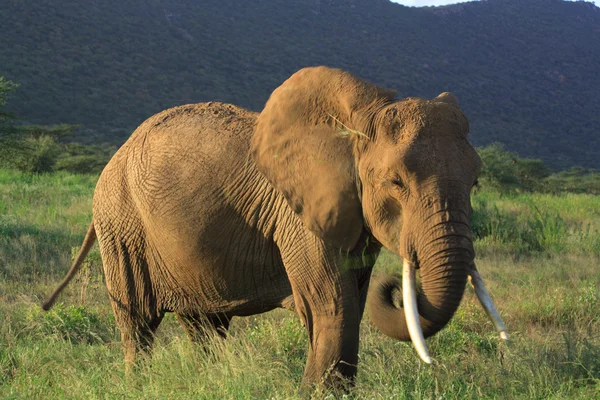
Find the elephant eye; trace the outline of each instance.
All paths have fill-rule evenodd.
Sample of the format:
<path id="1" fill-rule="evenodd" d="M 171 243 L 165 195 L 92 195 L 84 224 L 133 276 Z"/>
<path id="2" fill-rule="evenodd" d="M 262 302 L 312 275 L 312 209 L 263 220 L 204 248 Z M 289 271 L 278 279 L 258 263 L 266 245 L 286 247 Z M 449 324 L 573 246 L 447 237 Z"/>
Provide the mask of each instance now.
<path id="1" fill-rule="evenodd" d="M 402 181 L 398 178 L 392 180 L 392 184 L 397 187 L 403 189 L 405 187 Z"/>

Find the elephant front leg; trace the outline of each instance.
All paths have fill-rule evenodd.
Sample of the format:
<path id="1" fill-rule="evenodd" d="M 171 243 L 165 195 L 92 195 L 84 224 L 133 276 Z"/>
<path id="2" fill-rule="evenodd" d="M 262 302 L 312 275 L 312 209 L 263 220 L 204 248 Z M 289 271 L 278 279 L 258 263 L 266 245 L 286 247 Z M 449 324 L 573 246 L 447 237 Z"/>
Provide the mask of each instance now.
<path id="1" fill-rule="evenodd" d="M 359 337 L 359 323 L 355 305 L 347 304 L 345 308 L 349 311 L 334 315 L 322 315 L 314 314 L 303 317 L 309 336 L 309 351 L 303 379 L 303 386 L 315 384 L 322 385 L 329 388 L 346 389 L 353 385 L 357 370 Z"/>
<path id="2" fill-rule="evenodd" d="M 334 249 L 328 249 L 324 246 L 317 252 L 309 252 L 294 262 L 290 259 L 286 267 L 292 287 L 296 311 L 299 315 L 308 332 L 309 340 L 308 356 L 303 381 L 304 386 L 315 384 L 333 388 L 345 389 L 353 384 L 357 369 L 360 319 L 362 314 L 360 282 L 355 271 L 348 269 L 338 251 Z"/>

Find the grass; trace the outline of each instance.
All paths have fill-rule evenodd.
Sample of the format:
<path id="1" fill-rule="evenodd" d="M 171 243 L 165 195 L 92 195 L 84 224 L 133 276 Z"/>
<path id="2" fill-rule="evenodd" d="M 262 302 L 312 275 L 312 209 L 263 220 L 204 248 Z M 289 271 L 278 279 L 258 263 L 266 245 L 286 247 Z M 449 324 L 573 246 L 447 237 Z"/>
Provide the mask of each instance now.
<path id="1" fill-rule="evenodd" d="M 65 173 L 38 176 L 0 170 L 0 275 L 10 280 L 27 281 L 57 277 L 64 274 L 64 268 L 70 261 L 70 247 L 79 245 L 91 219 L 91 199 L 97 176 L 73 175 Z"/>
<path id="2" fill-rule="evenodd" d="M 191 344 L 172 315 L 168 315 L 158 331 L 155 353 L 142 364 L 135 379 L 125 378 L 118 332 L 109 306 L 96 249 L 80 277 L 68 287 L 59 305 L 46 314 L 38 306 L 67 270 L 74 249 L 80 245 L 91 216 L 91 197 L 96 177 L 57 174 L 35 177 L 0 170 L 0 399 L 191 399 L 277 399 L 300 398 L 298 391 L 305 362 L 307 337 L 296 316 L 281 309 L 259 316 L 234 319 L 227 342 L 216 340 L 211 353 Z M 365 316 L 362 324 L 359 372 L 356 387 L 347 399 L 434 399 L 492 398 L 515 399 L 592 399 L 600 397 L 600 279 L 599 260 L 600 198 L 592 196 L 504 195 L 482 191 L 474 198 L 476 241 L 479 268 L 512 336 L 508 343 L 500 342 L 469 287 L 452 323 L 427 342 L 437 364 L 425 367 L 419 360 L 410 344 L 396 342 L 380 334 Z M 399 270 L 398 258 L 384 252 L 376 270 Z"/>
<path id="3" fill-rule="evenodd" d="M 473 199 L 473 231 L 475 236 L 477 253 L 481 256 L 500 251 L 514 257 L 542 254 L 552 255 L 564 253 L 600 256 L 600 197 L 585 194 L 549 195 L 544 194 L 506 195 L 490 192 L 476 194 Z"/>

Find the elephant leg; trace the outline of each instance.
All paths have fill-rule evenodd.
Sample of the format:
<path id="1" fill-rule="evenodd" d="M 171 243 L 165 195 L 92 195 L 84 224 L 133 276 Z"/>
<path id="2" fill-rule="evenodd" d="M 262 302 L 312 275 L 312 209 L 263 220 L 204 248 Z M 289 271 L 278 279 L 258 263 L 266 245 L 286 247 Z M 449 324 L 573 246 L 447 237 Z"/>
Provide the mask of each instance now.
<path id="1" fill-rule="evenodd" d="M 208 315 L 193 313 L 194 314 L 180 313 L 176 313 L 176 315 L 183 328 L 193 342 L 203 343 L 216 333 L 225 340 L 230 322 L 229 318 L 223 314 L 212 314 Z"/>
<path id="2" fill-rule="evenodd" d="M 325 251 L 325 257 L 321 257 L 325 266 L 321 274 L 329 275 L 329 279 L 333 278 L 334 285 L 329 284 L 324 286 L 330 288 L 329 294 L 332 298 L 330 305 L 334 305 L 336 299 L 341 302 L 341 307 L 337 304 L 335 313 L 327 312 L 324 317 L 308 319 L 304 310 L 311 307 L 305 305 L 298 311 L 308 331 L 310 344 L 303 384 L 322 383 L 329 387 L 340 387 L 344 389 L 353 384 L 357 369 L 359 338 L 359 328 L 364 312 L 372 270 L 380 250 L 380 244 L 365 242 L 362 237 L 359 248 L 365 247 L 357 253 L 352 253 L 345 257 L 336 252 Z M 294 293 L 295 303 L 299 304 L 297 297 L 301 292 L 306 292 L 309 287 L 291 284 L 295 288 Z M 315 311 L 322 307 L 316 306 Z"/>
<path id="3" fill-rule="evenodd" d="M 339 315 L 311 315 L 305 322 L 310 340 L 307 361 L 303 379 L 303 385 L 320 384 L 332 388 L 344 389 L 352 385 L 357 371 L 359 337 L 358 308 L 356 304 L 348 304 L 344 307 L 350 312 L 344 312 Z"/>
<path id="4" fill-rule="evenodd" d="M 309 348 L 303 381 L 303 385 L 322 384 L 327 387 L 342 388 L 352 385 L 357 371 L 359 337 L 360 311 L 358 292 L 354 287 L 352 298 L 344 299 L 337 310 L 324 310 L 318 305 L 313 303 L 310 298 L 311 295 L 298 290 L 294 297 L 298 308 L 298 312 L 307 330 L 309 338 Z M 335 304 L 336 300 L 331 298 L 331 303 Z"/>
<path id="5" fill-rule="evenodd" d="M 338 250 L 326 247 L 314 254 L 314 263 L 306 263 L 312 256 L 306 254 L 299 260 L 290 259 L 286 266 L 294 297 L 295 308 L 308 332 L 309 346 L 307 361 L 303 381 L 304 386 L 315 384 L 333 388 L 345 389 L 352 385 L 357 371 L 359 339 L 359 327 L 364 301 L 361 306 L 361 296 L 356 272 L 346 268 Z"/>
<path id="6" fill-rule="evenodd" d="M 360 263 L 353 268 L 356 275 L 359 293 L 359 303 L 360 321 L 362 318 L 366 304 L 368 291 L 371 278 L 372 271 L 379 255 L 382 246 L 368 234 L 363 234 L 359 240 L 355 248 L 350 255 L 354 261 Z"/>
<path id="7" fill-rule="evenodd" d="M 372 272 L 372 267 L 368 268 L 365 268 L 357 272 L 357 278 L 359 297 L 359 321 L 361 321 L 363 316 L 366 303 L 371 274 Z"/>
<path id="8" fill-rule="evenodd" d="M 126 371 L 129 375 L 133 372 L 138 355 L 150 355 L 153 345 L 156 330 L 162 320 L 164 315 L 158 315 L 154 318 L 146 321 L 141 319 L 131 320 L 128 312 L 125 315 L 117 316 L 116 319 L 121 332 L 121 338 L 124 355 Z"/>
<path id="9" fill-rule="evenodd" d="M 150 354 L 154 340 L 154 334 L 165 314 L 157 303 L 152 284 L 145 245 L 141 235 L 132 235 L 125 240 L 120 240 L 114 234 L 99 242 L 102 256 L 106 282 L 110 300 L 117 324 L 120 330 L 126 369 L 128 373 L 133 371 L 137 356 L 141 354 Z"/>

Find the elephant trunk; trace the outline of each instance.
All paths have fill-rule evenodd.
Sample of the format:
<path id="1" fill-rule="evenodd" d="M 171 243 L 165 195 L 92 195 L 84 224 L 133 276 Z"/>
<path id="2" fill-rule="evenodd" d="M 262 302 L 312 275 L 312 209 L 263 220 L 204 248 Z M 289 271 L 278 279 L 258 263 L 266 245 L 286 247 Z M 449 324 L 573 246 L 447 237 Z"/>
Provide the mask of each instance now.
<path id="1" fill-rule="evenodd" d="M 449 213 L 446 212 L 423 237 L 415 238 L 420 245 L 409 246 L 416 249 L 416 256 L 414 260 L 405 258 L 403 282 L 398 277 L 386 275 L 375 278 L 369 291 L 368 304 L 371 319 L 381 332 L 390 337 L 405 341 L 412 340 L 419 351 L 418 346 L 407 322 L 407 315 L 410 322 L 410 282 L 405 281 L 413 269 L 420 268 L 420 284 L 417 290 L 414 309 L 418 311 L 418 319 L 423 337 L 432 336 L 445 326 L 457 310 L 463 295 L 469 269 L 473 262 L 474 254 L 469 223 L 448 220 Z M 404 284 L 404 297 L 400 296 Z M 417 319 L 415 311 L 414 326 Z"/>

